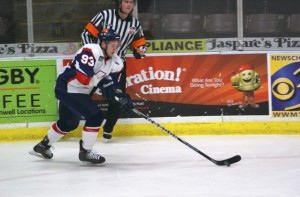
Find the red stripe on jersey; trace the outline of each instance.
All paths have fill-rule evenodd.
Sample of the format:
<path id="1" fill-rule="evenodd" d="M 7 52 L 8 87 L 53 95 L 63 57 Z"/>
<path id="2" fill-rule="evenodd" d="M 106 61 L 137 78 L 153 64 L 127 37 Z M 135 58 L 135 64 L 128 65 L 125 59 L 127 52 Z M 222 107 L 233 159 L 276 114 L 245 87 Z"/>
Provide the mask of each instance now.
<path id="1" fill-rule="evenodd" d="M 83 131 L 88 132 L 99 132 L 100 127 L 83 127 Z"/>
<path id="2" fill-rule="evenodd" d="M 74 77 L 69 79 L 67 82 L 68 83 L 69 83 L 77 78 L 76 77 L 75 75 Z"/>
<path id="3" fill-rule="evenodd" d="M 62 131 L 58 128 L 56 123 L 55 122 L 52 126 L 53 130 L 59 134 L 65 135 L 67 132 L 64 132 Z"/>
<path id="4" fill-rule="evenodd" d="M 90 82 L 92 78 L 93 77 L 89 77 L 82 73 L 78 71 L 76 71 L 76 78 L 80 83 L 84 85 L 88 85 Z"/>

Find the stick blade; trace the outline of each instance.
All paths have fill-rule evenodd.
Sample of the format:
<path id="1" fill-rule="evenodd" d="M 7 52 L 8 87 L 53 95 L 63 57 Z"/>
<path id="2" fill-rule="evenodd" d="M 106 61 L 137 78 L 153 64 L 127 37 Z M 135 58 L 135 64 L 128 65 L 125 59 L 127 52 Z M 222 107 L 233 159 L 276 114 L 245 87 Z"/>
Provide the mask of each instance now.
<path id="1" fill-rule="evenodd" d="M 224 166 L 227 165 L 229 167 L 231 164 L 239 162 L 241 160 L 241 156 L 239 155 L 237 155 L 235 156 L 225 160 L 219 161 L 218 160 L 216 164 L 220 166 Z"/>

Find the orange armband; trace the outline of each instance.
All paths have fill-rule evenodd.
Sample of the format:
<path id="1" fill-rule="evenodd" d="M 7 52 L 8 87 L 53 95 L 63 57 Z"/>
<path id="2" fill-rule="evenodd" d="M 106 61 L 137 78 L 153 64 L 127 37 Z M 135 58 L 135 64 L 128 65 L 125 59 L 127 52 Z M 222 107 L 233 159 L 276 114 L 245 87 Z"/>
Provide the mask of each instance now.
<path id="1" fill-rule="evenodd" d="M 94 23 L 93 25 L 90 21 L 86 26 L 85 28 L 92 36 L 97 37 L 99 33 L 99 31 L 94 25 Z"/>

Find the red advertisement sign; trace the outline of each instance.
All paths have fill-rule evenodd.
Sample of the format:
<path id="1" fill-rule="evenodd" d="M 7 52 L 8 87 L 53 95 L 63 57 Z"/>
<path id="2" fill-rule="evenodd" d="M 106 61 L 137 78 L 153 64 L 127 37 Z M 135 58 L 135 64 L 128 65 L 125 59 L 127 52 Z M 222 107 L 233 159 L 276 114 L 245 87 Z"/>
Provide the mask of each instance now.
<path id="1" fill-rule="evenodd" d="M 268 101 L 268 91 L 267 58 L 266 54 L 231 54 L 229 55 L 193 55 L 163 56 L 147 57 L 141 60 L 136 60 L 133 58 L 127 58 L 127 91 L 131 96 L 135 102 L 136 108 L 154 116 L 191 116 L 214 115 L 265 115 L 269 114 Z"/>
<path id="2" fill-rule="evenodd" d="M 229 54 L 227 55 L 185 55 L 163 56 L 149 56 L 141 60 L 137 60 L 132 57 L 127 57 L 127 91 L 133 99 L 135 108 L 153 117 L 196 116 L 242 115 L 269 115 L 268 91 L 267 54 Z M 107 111 L 107 103 L 104 98 L 98 101 L 100 107 L 104 113 Z M 137 117 L 133 114 L 122 114 L 121 117 Z M 62 65 L 66 65 L 69 60 L 64 60 Z"/>

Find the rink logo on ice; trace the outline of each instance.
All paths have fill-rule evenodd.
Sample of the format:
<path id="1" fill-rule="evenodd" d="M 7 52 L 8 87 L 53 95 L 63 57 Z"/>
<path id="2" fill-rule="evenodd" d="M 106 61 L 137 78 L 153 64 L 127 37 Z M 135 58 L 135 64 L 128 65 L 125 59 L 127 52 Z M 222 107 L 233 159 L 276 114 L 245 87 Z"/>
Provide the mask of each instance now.
<path id="1" fill-rule="evenodd" d="M 271 83 L 272 101 L 273 117 L 300 117 L 300 55 L 272 55 L 271 58 L 271 66 L 272 72 Z"/>
<path id="2" fill-rule="evenodd" d="M 148 67 L 148 71 L 144 70 L 141 70 L 140 73 L 129 76 L 126 78 L 127 86 L 128 87 L 138 84 L 150 81 L 158 81 L 157 83 L 141 85 L 140 90 L 142 94 L 173 94 L 182 93 L 182 89 L 181 86 L 172 85 L 164 86 L 159 86 L 163 80 L 164 81 L 179 82 L 180 80 L 181 72 L 186 70 L 179 67 L 175 71 L 167 70 L 154 70 L 153 67 Z"/>

